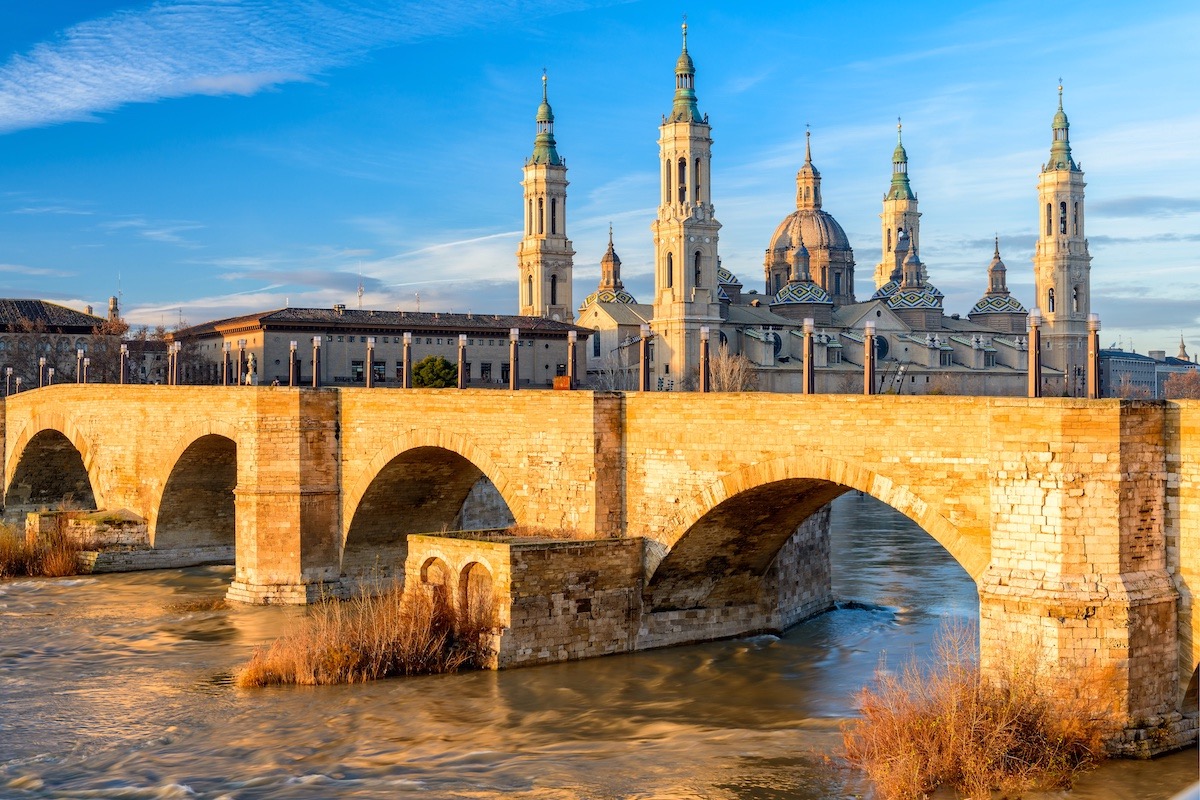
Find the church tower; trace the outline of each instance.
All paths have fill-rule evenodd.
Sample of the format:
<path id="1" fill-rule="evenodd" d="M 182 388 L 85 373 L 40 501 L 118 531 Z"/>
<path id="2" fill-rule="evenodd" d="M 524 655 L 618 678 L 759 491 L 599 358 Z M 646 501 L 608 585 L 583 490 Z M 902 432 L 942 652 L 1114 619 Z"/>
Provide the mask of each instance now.
<path id="1" fill-rule="evenodd" d="M 652 376 L 679 383 L 692 373 L 699 362 L 699 328 L 706 325 L 716 329 L 721 323 L 717 282 L 719 222 L 715 219 L 711 196 L 711 128 L 698 109 L 694 85 L 695 68 L 687 49 L 687 24 L 683 24 L 683 48 L 676 65 L 676 84 L 673 107 L 660 126 L 661 193 L 657 219 L 652 224 L 655 259 L 655 285 L 654 316 L 651 323 L 656 338 Z"/>
<path id="2" fill-rule="evenodd" d="M 893 168 L 891 184 L 883 200 L 882 225 L 882 259 L 875 269 L 874 279 L 877 290 L 889 282 L 896 261 L 895 250 L 900 230 L 907 231 L 911 252 L 919 252 L 919 223 L 918 200 L 910 185 L 908 174 L 908 157 L 901 138 L 901 125 L 898 119 L 897 130 L 897 144 L 893 154 Z M 923 263 L 921 264 L 921 280 L 929 280 Z"/>
<path id="3" fill-rule="evenodd" d="M 1090 309 L 1090 258 L 1084 226 L 1084 173 L 1072 157 L 1069 142 L 1069 124 L 1062 106 L 1062 88 L 1060 84 L 1058 109 L 1052 122 L 1053 139 L 1049 162 L 1043 166 L 1038 183 L 1039 207 L 1039 235 L 1033 259 L 1037 304 L 1046 318 L 1042 334 L 1044 365 L 1065 372 L 1067 394 L 1081 397 L 1086 390 L 1087 320 Z"/>
<path id="4" fill-rule="evenodd" d="M 543 97 L 536 116 L 537 131 L 532 156 L 526 161 L 522 184 L 524 191 L 524 236 L 517 249 L 519 272 L 519 313 L 523 316 L 539 316 L 569 322 L 575 317 L 572 296 L 573 248 L 566 234 L 566 164 L 557 152 L 553 129 L 554 117 L 547 98 L 546 75 L 542 74 Z"/>

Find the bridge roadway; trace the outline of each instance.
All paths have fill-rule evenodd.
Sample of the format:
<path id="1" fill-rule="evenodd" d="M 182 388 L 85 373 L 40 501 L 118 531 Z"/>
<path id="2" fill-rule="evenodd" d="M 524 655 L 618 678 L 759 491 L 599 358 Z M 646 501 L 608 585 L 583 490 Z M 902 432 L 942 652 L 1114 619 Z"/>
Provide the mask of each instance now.
<path id="1" fill-rule="evenodd" d="M 915 521 L 959 562 L 979 587 L 981 659 L 993 669 L 1017 642 L 1034 644 L 1086 683 L 1099 672 L 1112 676 L 1130 729 L 1165 729 L 1195 739 L 1195 698 L 1200 631 L 1192 596 L 1200 574 L 1200 401 L 1169 402 L 965 397 L 432 390 L 60 385 L 9 397 L 3 412 L 4 488 L 9 510 L 54 507 L 66 497 L 82 507 L 131 510 L 147 520 L 150 544 L 156 551 L 234 544 L 236 569 L 230 597 L 251 602 L 308 602 L 366 567 L 427 584 L 444 582 L 464 597 L 481 573 L 496 586 L 504 632 L 498 644 L 500 666 L 636 649 L 784 626 L 829 606 L 828 544 L 821 525 L 824 505 L 851 488 L 872 495 Z M 556 531 L 558 542 L 436 536 L 459 525 L 465 501 L 478 485 L 491 486 L 523 530 Z"/>

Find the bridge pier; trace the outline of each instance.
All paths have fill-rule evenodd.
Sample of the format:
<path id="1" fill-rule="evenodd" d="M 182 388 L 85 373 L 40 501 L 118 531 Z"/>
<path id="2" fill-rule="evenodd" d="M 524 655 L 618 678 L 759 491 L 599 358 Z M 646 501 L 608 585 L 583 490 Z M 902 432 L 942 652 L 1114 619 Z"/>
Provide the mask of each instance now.
<path id="1" fill-rule="evenodd" d="M 340 593 L 339 393 L 335 390 L 279 389 L 255 393 L 255 433 L 249 453 L 239 456 L 239 480 L 235 490 L 236 524 L 236 562 L 234 579 L 227 594 L 230 600 L 263 604 L 302 604 Z"/>
<path id="2" fill-rule="evenodd" d="M 1167 468 L 1163 436 L 1164 410 L 1161 404 L 1124 403 L 1116 415 L 1111 408 L 1073 403 L 1052 407 L 1021 405 L 998 411 L 991 442 L 992 560 L 979 580 L 981 665 L 994 675 L 1022 657 L 1039 658 L 1057 666 L 1061 679 L 1070 680 L 1078 694 L 1093 701 L 1098 712 L 1107 711 L 1123 733 L 1118 746 L 1131 754 L 1145 756 L 1195 739 L 1194 725 L 1179 714 L 1177 593 L 1166 563 L 1165 508 Z"/>

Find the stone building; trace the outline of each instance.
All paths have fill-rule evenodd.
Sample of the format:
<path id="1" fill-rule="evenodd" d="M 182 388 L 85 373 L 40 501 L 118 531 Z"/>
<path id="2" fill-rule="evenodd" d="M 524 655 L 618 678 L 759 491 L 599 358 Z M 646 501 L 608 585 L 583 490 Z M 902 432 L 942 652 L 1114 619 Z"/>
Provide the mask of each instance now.
<path id="1" fill-rule="evenodd" d="M 120 332 L 109 324 L 120 322 L 116 297 L 110 298 L 107 318 L 93 315 L 90 305 L 81 312 L 48 301 L 29 299 L 0 299 L 0 377 L 5 379 L 6 391 L 15 391 L 18 377 L 24 390 L 51 382 L 75 382 L 84 372 L 83 358 L 88 359 L 89 380 L 116 380 L 119 367 Z"/>
<path id="2" fill-rule="evenodd" d="M 434 354 L 457 364 L 460 333 L 466 336 L 467 383 L 477 387 L 508 387 L 510 368 L 510 329 L 518 329 L 518 373 L 521 386 L 551 387 L 554 377 L 567 373 L 568 333 L 575 330 L 582 351 L 591 330 L 538 316 L 489 315 L 349 309 L 340 304 L 330 309 L 284 308 L 215 321 L 167 334 L 168 347 L 179 341 L 182 349 L 180 383 L 289 383 L 289 363 L 295 351 L 297 384 L 312 385 L 315 350 L 321 385 L 365 385 L 368 338 L 375 338 L 371 362 L 376 385 L 401 386 L 404 334 L 410 334 L 412 364 Z"/>
<path id="3" fill-rule="evenodd" d="M 802 388 L 804 319 L 813 319 L 817 392 L 861 392 L 867 324 L 876 330 L 876 392 L 1022 395 L 1027 391 L 1028 309 L 1010 293 L 997 237 L 980 299 L 966 315 L 948 313 L 920 253 L 920 215 L 900 126 L 881 215 L 881 261 L 875 267 L 876 290 L 868 300 L 855 298 L 855 256 L 844 229 L 824 207 L 821 175 L 813 160 L 811 134 L 806 134 L 805 158 L 796 176 L 796 208 L 777 225 L 765 248 L 763 290 L 749 289 L 722 263 L 718 248 L 720 227 L 712 201 L 711 128 L 698 106 L 694 63 L 688 51 L 685 24 L 682 51 L 676 64 L 674 101 L 660 128 L 660 201 L 652 229 L 655 257 L 654 297 L 640 304 L 622 286 L 612 240 L 602 260 L 600 285 L 578 306 L 577 323 L 597 331 L 586 352 L 587 373 L 601 386 L 617 375 L 627 383 L 639 359 L 640 326 L 649 325 L 651 389 L 693 388 L 697 382 L 701 328 L 708 328 L 713 347 L 722 346 L 751 360 L 760 389 L 789 392 Z M 1043 305 L 1043 391 L 1049 395 L 1082 394 L 1090 263 L 1084 236 L 1082 171 L 1071 156 L 1060 87 L 1059 108 L 1053 119 L 1051 157 L 1040 174 L 1038 202 L 1051 214 L 1040 231 L 1034 266 L 1037 297 Z"/>

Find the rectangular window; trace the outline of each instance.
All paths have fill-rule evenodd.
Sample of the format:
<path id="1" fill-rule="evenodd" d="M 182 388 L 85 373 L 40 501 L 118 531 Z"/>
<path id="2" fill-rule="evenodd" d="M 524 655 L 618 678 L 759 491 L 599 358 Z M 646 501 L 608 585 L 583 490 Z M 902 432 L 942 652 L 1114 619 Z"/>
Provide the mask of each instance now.
<path id="1" fill-rule="evenodd" d="M 952 366 L 952 353 L 944 351 L 940 353 L 940 366 Z"/>
<path id="2" fill-rule="evenodd" d="M 593 358 L 599 358 L 601 355 L 601 344 L 599 331 L 592 334 L 592 354 Z"/>
<path id="3" fill-rule="evenodd" d="M 486 383 L 491 381 L 492 377 L 492 364 L 489 362 L 485 362 L 480 364 L 480 380 Z"/>
<path id="4" fill-rule="evenodd" d="M 996 367 L 996 357 L 995 353 L 987 352 L 984 356 L 984 367 Z"/>
<path id="5" fill-rule="evenodd" d="M 509 363 L 501 363 L 501 382 L 505 383 L 509 382 L 510 378 L 511 371 Z"/>
<path id="6" fill-rule="evenodd" d="M 559 377 L 567 375 L 566 364 L 564 363 L 560 363 L 556 365 L 556 370 L 555 375 Z"/>
<path id="7" fill-rule="evenodd" d="M 464 361 L 463 363 L 464 371 L 464 375 L 467 383 L 471 382 L 471 363 Z"/>
<path id="8" fill-rule="evenodd" d="M 364 360 L 353 360 L 351 363 L 351 380 L 354 382 L 362 382 L 365 380 L 364 367 Z"/>
<path id="9" fill-rule="evenodd" d="M 403 379 L 403 363 L 398 360 L 395 367 L 395 378 L 397 382 L 401 382 Z"/>
<path id="10" fill-rule="evenodd" d="M 337 338 L 338 343 L 339 342 L 343 342 L 344 337 L 341 335 L 340 334 Z"/>
<path id="11" fill-rule="evenodd" d="M 426 343 L 427 345 L 431 345 L 433 344 L 433 340 L 430 336 L 426 338 Z"/>
<path id="12" fill-rule="evenodd" d="M 386 361 L 372 361 L 372 367 L 374 380 L 380 382 L 386 382 Z"/>

